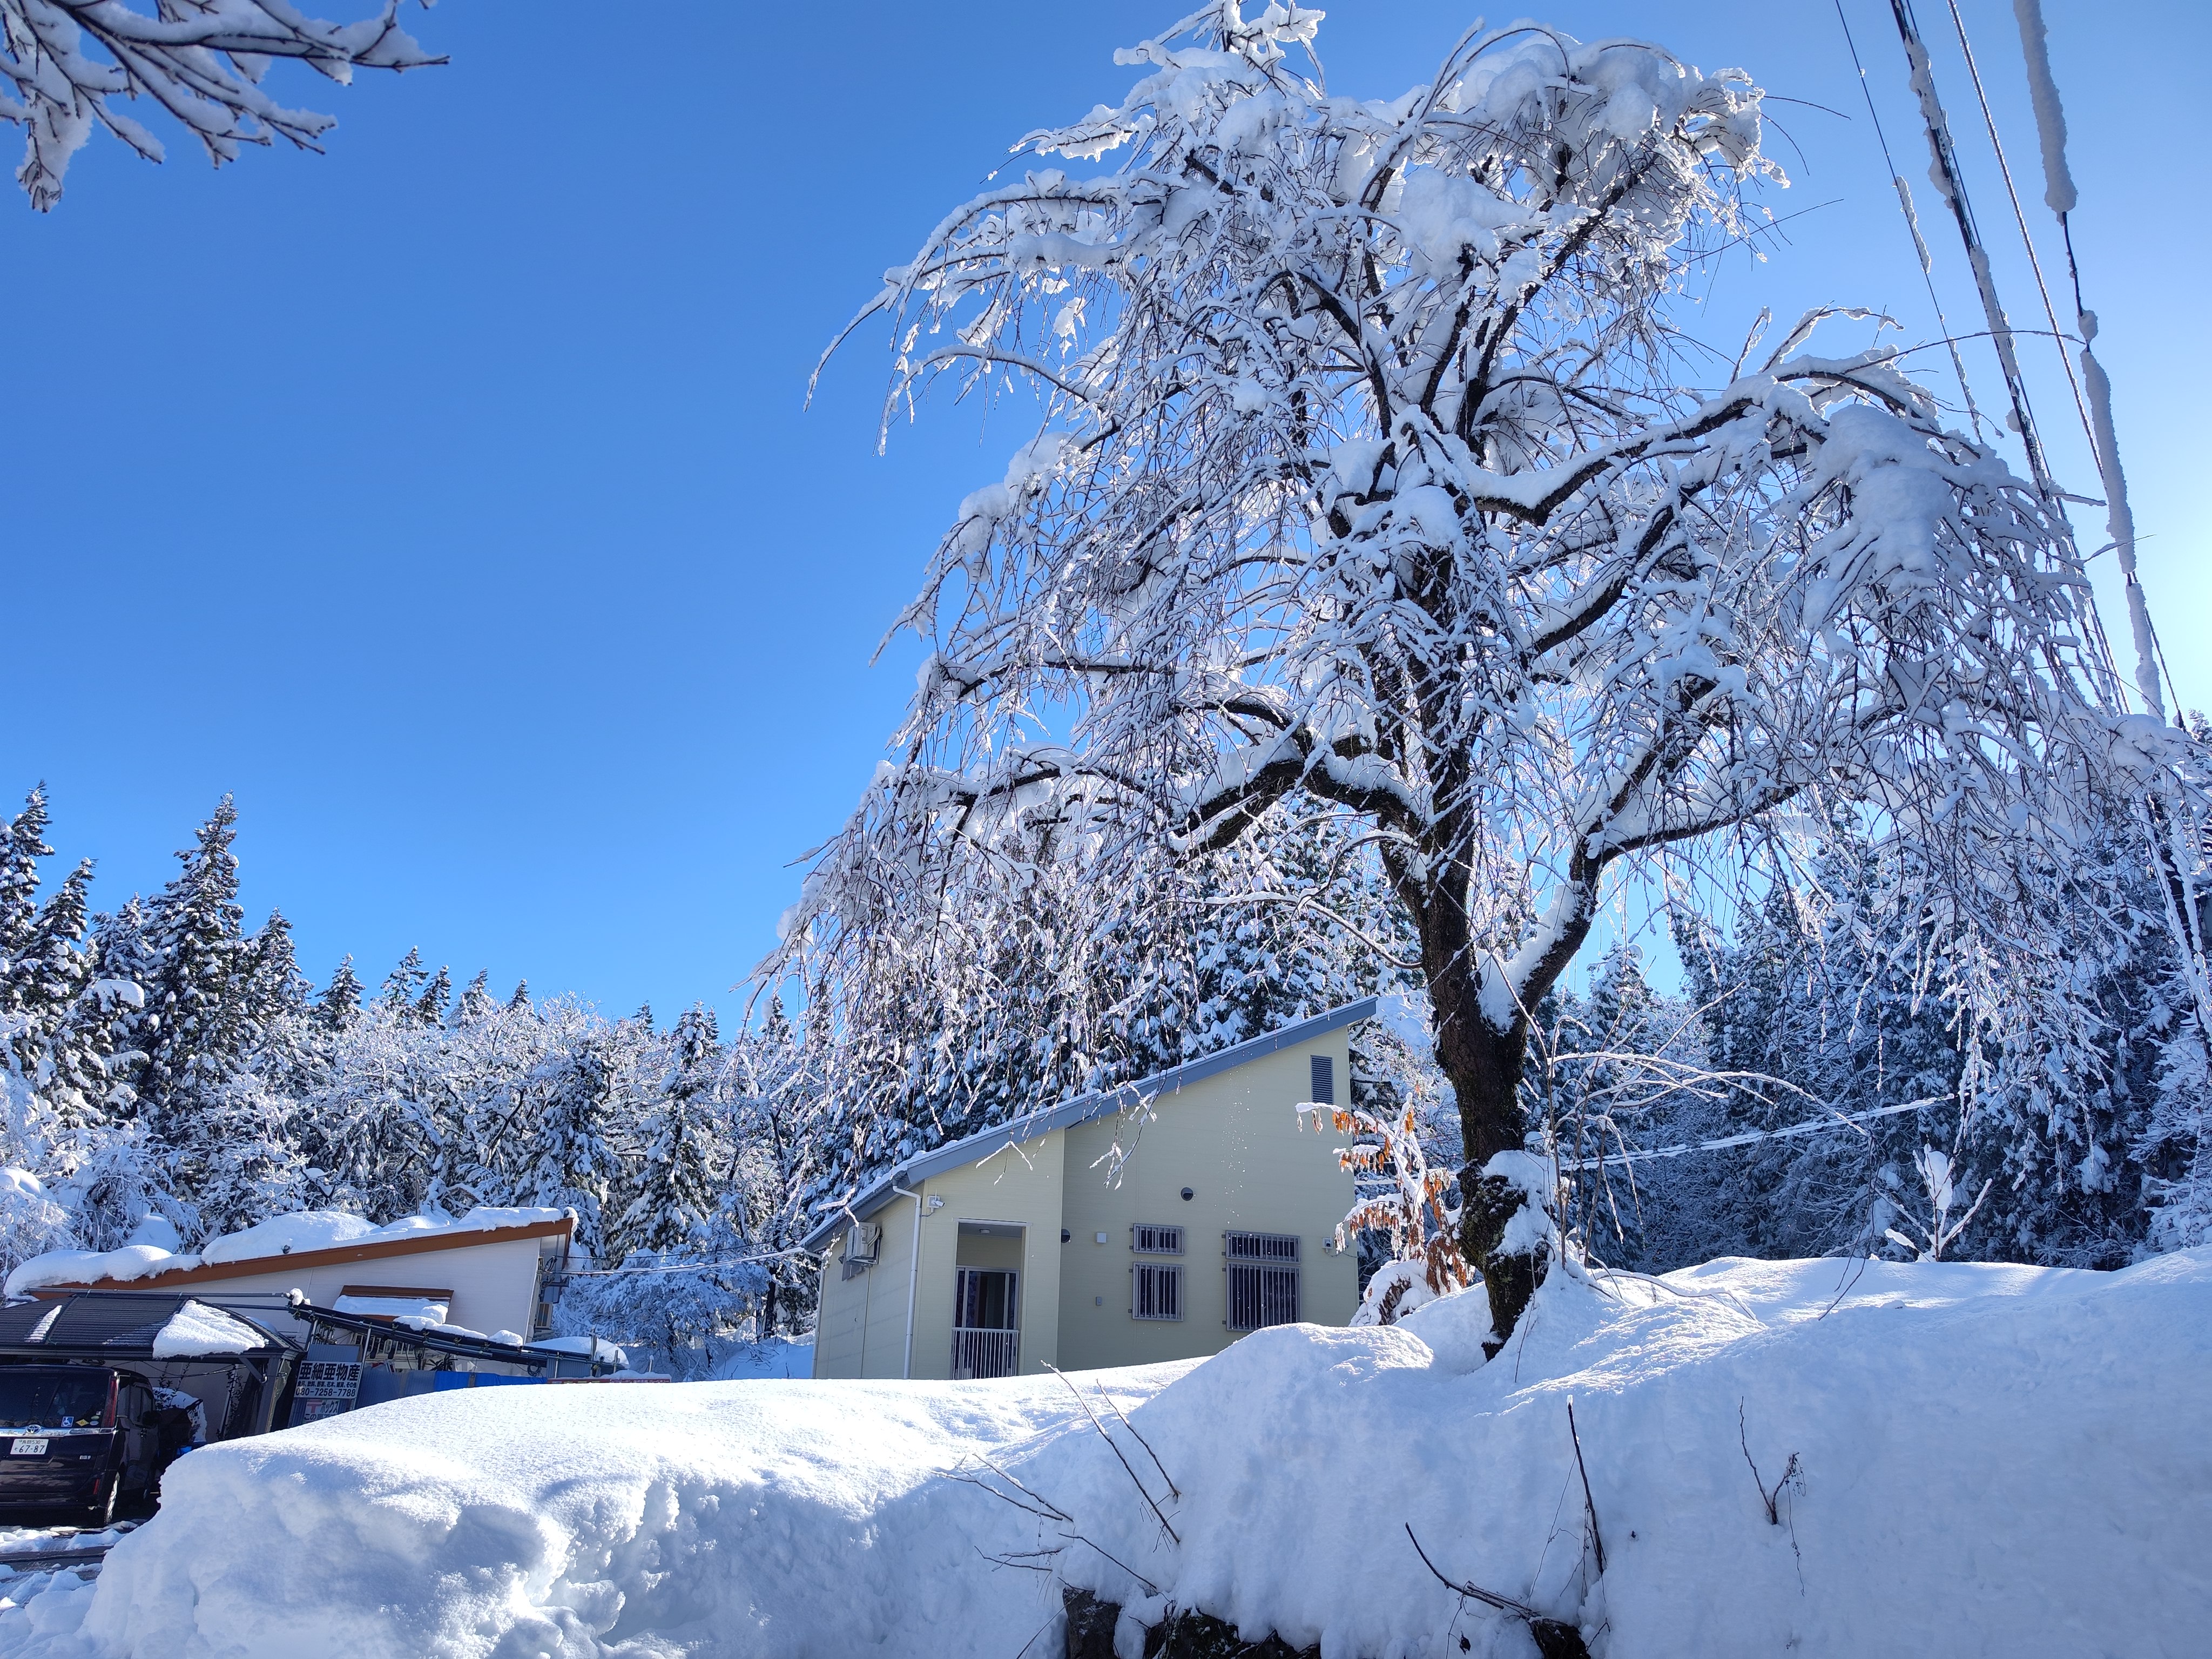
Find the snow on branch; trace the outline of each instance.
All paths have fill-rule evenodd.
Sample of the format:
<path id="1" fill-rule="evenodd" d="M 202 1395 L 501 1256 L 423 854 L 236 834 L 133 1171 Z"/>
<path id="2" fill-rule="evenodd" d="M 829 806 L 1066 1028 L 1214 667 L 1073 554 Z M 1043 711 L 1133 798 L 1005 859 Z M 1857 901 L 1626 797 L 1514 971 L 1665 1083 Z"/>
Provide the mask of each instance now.
<path id="1" fill-rule="evenodd" d="M 116 0 L 0 0 L 0 81 L 13 88 L 13 98 L 0 94 L 0 116 L 27 128 L 26 154 L 16 177 L 37 209 L 49 211 L 60 199 L 68 164 L 98 124 L 150 161 L 164 160 L 165 149 L 155 135 L 118 105 L 146 98 L 186 127 L 216 165 L 236 158 L 245 143 L 267 144 L 276 135 L 303 149 L 318 149 L 335 118 L 283 106 L 262 89 L 261 82 L 273 59 L 296 59 L 337 82 L 348 83 L 356 67 L 403 70 L 445 62 L 426 52 L 396 21 L 400 0 L 385 0 L 374 15 L 340 25 L 309 18 L 283 0 L 161 0 L 151 15 Z"/>

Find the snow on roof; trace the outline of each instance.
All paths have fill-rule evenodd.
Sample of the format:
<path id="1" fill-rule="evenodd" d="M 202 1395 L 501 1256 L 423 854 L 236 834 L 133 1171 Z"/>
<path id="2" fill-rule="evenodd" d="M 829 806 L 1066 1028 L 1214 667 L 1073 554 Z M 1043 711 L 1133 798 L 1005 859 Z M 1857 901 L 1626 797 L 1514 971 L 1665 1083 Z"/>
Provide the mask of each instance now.
<path id="1" fill-rule="evenodd" d="M 618 1366 L 627 1365 L 626 1351 L 606 1338 L 590 1335 L 577 1335 L 544 1339 L 526 1345 L 535 1350 L 611 1360 Z"/>
<path id="2" fill-rule="evenodd" d="M 283 1344 L 249 1315 L 206 1307 L 178 1322 L 190 1298 L 173 1291 L 106 1290 L 43 1300 L 21 1299 L 0 1305 L 0 1346 L 18 1359 L 46 1356 L 56 1359 L 97 1356 L 103 1363 L 133 1358 L 189 1358 L 199 1352 L 224 1356 L 243 1353 L 266 1353 Z"/>
<path id="3" fill-rule="evenodd" d="M 450 1314 L 451 1297 L 366 1295 L 342 1293 L 332 1305 L 336 1312 L 428 1322 L 435 1325 L 444 1322 Z"/>
<path id="4" fill-rule="evenodd" d="M 811 1651 L 917 1655 L 1013 1655 L 1057 1609 L 1059 1584 L 1014 1589 L 1001 1563 L 1040 1545 L 1011 1481 L 1077 1519 L 1049 1570 L 1155 1622 L 1172 1603 L 1336 1655 L 1449 1652 L 1534 1653 L 1525 1626 L 1440 1584 L 1415 1553 L 1408 1526 L 1442 1571 L 1609 1633 L 1613 1654 L 1700 1653 L 2179 1654 L 2203 1650 L 2203 1534 L 2212 1394 L 2202 1385 L 2212 1316 L 2212 1248 L 2111 1273 L 1857 1261 L 1720 1263 L 1656 1281 L 1553 1267 L 1506 1352 L 1486 1363 L 1483 1293 L 1448 1296 L 1391 1328 L 1261 1330 L 1204 1362 L 968 1382 L 714 1382 L 644 1389 L 479 1388 L 395 1401 L 301 1431 L 196 1450 L 164 1476 L 161 1516 L 106 1561 L 92 1616 L 106 1651 L 264 1651 L 278 1628 L 291 1652 L 359 1650 L 362 1632 L 403 1632 L 408 1652 L 540 1650 L 579 1629 L 578 1642 L 677 1651 L 713 1630 L 801 1632 Z M 68 1631 L 25 1655 L 78 1652 L 68 1601 L 25 1607 L 30 1628 Z M 1606 1570 L 1597 1572 L 1565 1403 L 1571 1397 Z M 1170 1541 L 1131 1469 L 1180 1536 Z"/>
<path id="5" fill-rule="evenodd" d="M 152 1356 L 155 1358 L 179 1358 L 250 1352 L 266 1346 L 267 1336 L 222 1310 L 195 1300 L 183 1301 L 152 1340 Z"/>
<path id="6" fill-rule="evenodd" d="M 195 1255 L 179 1255 L 152 1245 L 137 1244 L 104 1253 L 70 1250 L 52 1251 L 28 1259 L 9 1273 L 0 1292 L 11 1298 L 38 1288 L 59 1285 L 80 1285 L 99 1282 L 127 1283 L 178 1267 L 198 1266 L 202 1259 Z"/>
<path id="7" fill-rule="evenodd" d="M 332 1248 L 361 1241 L 378 1231 L 374 1224 L 361 1217 L 341 1212 L 310 1211 L 280 1215 L 210 1242 L 199 1255 L 207 1263 L 224 1263 Z"/>
<path id="8" fill-rule="evenodd" d="M 12 1297 L 43 1287 L 133 1282 L 176 1272 L 299 1257 L 328 1250 L 391 1244 L 432 1249 L 466 1243 L 465 1235 L 558 1223 L 571 1218 L 565 1209 L 478 1206 L 459 1218 L 441 1215 L 413 1215 L 380 1227 L 345 1212 L 316 1211 L 284 1214 L 211 1241 L 200 1253 L 176 1252 L 140 1243 L 107 1252 L 52 1251 L 28 1259 L 8 1275 L 2 1294 Z"/>
<path id="9" fill-rule="evenodd" d="M 864 1219 L 890 1200 L 896 1188 L 978 1162 L 997 1152 L 1059 1129 L 1135 1108 L 1152 1098 L 1376 1015 L 1378 999 L 1368 996 L 1248 1040 L 1162 1073 L 1030 1113 L 900 1163 L 847 1202 L 832 1204 L 801 1247 L 818 1253 L 851 1219 Z"/>

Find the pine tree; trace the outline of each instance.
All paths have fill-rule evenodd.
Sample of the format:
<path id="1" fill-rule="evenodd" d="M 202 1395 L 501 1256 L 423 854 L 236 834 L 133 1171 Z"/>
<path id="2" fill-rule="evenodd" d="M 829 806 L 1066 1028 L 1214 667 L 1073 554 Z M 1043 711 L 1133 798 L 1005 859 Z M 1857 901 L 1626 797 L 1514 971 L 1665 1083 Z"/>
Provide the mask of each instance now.
<path id="1" fill-rule="evenodd" d="M 519 980 L 506 1006 L 509 1011 L 524 1013 L 531 1012 L 532 1006 L 526 979 Z"/>
<path id="2" fill-rule="evenodd" d="M 411 948 L 387 977 L 380 994 L 380 1001 L 395 1011 L 403 1012 L 410 1008 L 421 995 L 428 980 L 428 972 L 423 965 L 419 948 Z"/>
<path id="3" fill-rule="evenodd" d="M 736 1206 L 733 1232 L 767 1260 L 759 1329 L 767 1337 L 783 1328 L 800 1328 L 814 1305 L 816 1279 L 795 1249 L 815 1223 L 810 1206 L 840 1178 L 835 1141 L 839 1125 L 817 1075 L 807 1066 L 807 1050 L 777 997 L 772 997 L 758 1032 L 740 1034 L 726 1059 L 735 1160 L 729 1176 Z M 818 1030 L 808 1033 L 818 1045 L 824 1036 Z"/>
<path id="4" fill-rule="evenodd" d="M 529 1083 L 538 1108 L 527 1146 L 524 1172 L 531 1186 L 529 1201 L 548 1207 L 573 1207 L 578 1213 L 577 1242 L 585 1253 L 598 1260 L 605 1254 L 604 1210 L 611 1188 L 619 1175 L 619 1160 L 606 1135 L 616 1084 L 605 1036 L 594 1034 L 550 1058 L 535 1071 Z"/>
<path id="5" fill-rule="evenodd" d="M 633 1198 L 611 1237 L 610 1255 L 636 1251 L 665 1255 L 684 1250 L 704 1236 L 715 1207 L 715 1167 L 719 1160 L 713 1142 L 708 1099 L 722 1056 L 714 1012 L 699 1004 L 681 1016 L 670 1040 L 668 1068 L 655 1105 L 645 1121 Z"/>
<path id="6" fill-rule="evenodd" d="M 413 1012 L 417 1021 L 426 1026 L 439 1026 L 444 1024 L 447 1009 L 452 995 L 452 984 L 449 969 L 442 964 L 425 987 L 414 1004 Z"/>
<path id="7" fill-rule="evenodd" d="M 499 1012 L 499 1005 L 490 997 L 488 988 L 488 970 L 480 970 L 463 990 L 453 1010 L 453 1023 L 458 1026 L 471 1025 L 490 1017 Z"/>
<path id="8" fill-rule="evenodd" d="M 261 930 L 253 936 L 246 984 L 246 1004 L 252 1032 L 247 1062 L 262 1085 L 292 1101 L 302 1096 L 321 1062 L 319 1033 L 310 1003 L 311 985 L 298 968 L 289 924 L 281 912 L 272 911 Z"/>
<path id="9" fill-rule="evenodd" d="M 101 1053 L 107 1090 L 105 1103 L 109 1117 L 136 1121 L 140 1115 L 139 1082 L 149 1060 L 150 988 L 158 978 L 158 964 L 149 934 L 146 906 L 135 895 L 116 914 L 94 915 L 90 935 L 91 984 L 70 1012 L 70 1022 L 80 1040 Z"/>
<path id="10" fill-rule="evenodd" d="M 342 1033 L 351 1026 L 362 1011 L 365 989 L 356 975 L 350 953 L 342 959 L 316 1000 L 316 1018 L 327 1033 Z"/>
<path id="11" fill-rule="evenodd" d="M 178 855 L 184 868 L 147 907 L 143 933 L 151 976 L 138 979 L 148 998 L 141 1019 L 146 1060 L 137 1085 L 152 1146 L 190 1165 L 194 1160 L 194 1114 L 218 1087 L 230 1080 L 252 1042 L 252 1004 L 254 948 L 243 936 L 234 842 L 236 812 L 228 795 L 195 836 L 196 845 Z M 193 1172 L 186 1166 L 179 1172 L 188 1189 Z"/>
<path id="12" fill-rule="evenodd" d="M 93 863 L 88 859 L 76 867 L 42 906 L 23 957 L 28 1035 L 37 1046 L 37 1054 L 23 1057 L 59 1127 L 66 1131 L 84 1127 L 106 1117 L 108 1090 L 106 1057 L 112 1045 L 104 1040 L 105 1024 L 82 1017 L 93 985 L 94 957 L 87 947 L 88 894 Z"/>
<path id="13" fill-rule="evenodd" d="M 30 793 L 21 812 L 0 826 L 0 996 L 7 995 L 12 976 L 9 966 L 30 945 L 38 908 L 39 861 L 53 854 L 43 838 L 48 819 L 46 788 L 42 783 Z M 13 1005 L 0 1003 L 0 1012 Z"/>

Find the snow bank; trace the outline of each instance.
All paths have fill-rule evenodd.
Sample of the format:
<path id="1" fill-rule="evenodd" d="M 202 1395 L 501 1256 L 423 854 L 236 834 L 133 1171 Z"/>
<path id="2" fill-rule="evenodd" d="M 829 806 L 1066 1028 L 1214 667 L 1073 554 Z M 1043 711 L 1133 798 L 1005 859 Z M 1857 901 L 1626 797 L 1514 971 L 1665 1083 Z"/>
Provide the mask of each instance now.
<path id="1" fill-rule="evenodd" d="M 1583 1624 L 1597 1656 L 2197 1654 L 2211 1606 L 2212 1250 L 2178 1254 L 2112 1275 L 1952 1265 L 1723 1262 L 1658 1281 L 1552 1275 L 1506 1351 L 1485 1364 L 1480 1295 L 1437 1300 L 1390 1328 L 1266 1330 L 1208 1362 L 1080 1376 L 1087 1396 L 1111 1390 L 1180 1492 L 1109 1411 L 1097 1410 L 1181 1539 L 1173 1542 L 1059 1379 L 959 1383 L 744 1382 L 470 1390 L 401 1401 L 273 1437 L 196 1450 L 168 1475 L 162 1514 L 117 1547 L 97 1587 L 0 1607 L 0 1654 L 96 1659 L 323 1652 L 355 1656 L 938 1655 L 1051 1651 L 1059 1588 L 1036 1563 L 1152 1617 L 1171 1599 L 1349 1659 L 1533 1651 L 1516 1621 L 1459 1600 L 1425 1570 L 1405 1534 L 1409 1524 L 1443 1571 Z M 1565 1410 L 1572 1397 L 1607 1564 L 1598 1575 Z M 1072 1518 L 1045 1520 L 947 1473 L 962 1465 L 979 1480 Z"/>

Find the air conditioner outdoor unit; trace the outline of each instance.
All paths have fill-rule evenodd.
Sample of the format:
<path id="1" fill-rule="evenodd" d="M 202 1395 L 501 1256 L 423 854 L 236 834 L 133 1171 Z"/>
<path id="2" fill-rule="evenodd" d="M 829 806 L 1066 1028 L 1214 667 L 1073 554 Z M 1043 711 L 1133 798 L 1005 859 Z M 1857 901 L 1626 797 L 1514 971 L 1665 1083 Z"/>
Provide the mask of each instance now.
<path id="1" fill-rule="evenodd" d="M 851 1226 L 847 1232 L 843 1258 L 848 1265 L 860 1266 L 872 1265 L 876 1261 L 882 1232 L 881 1224 L 861 1223 Z"/>

